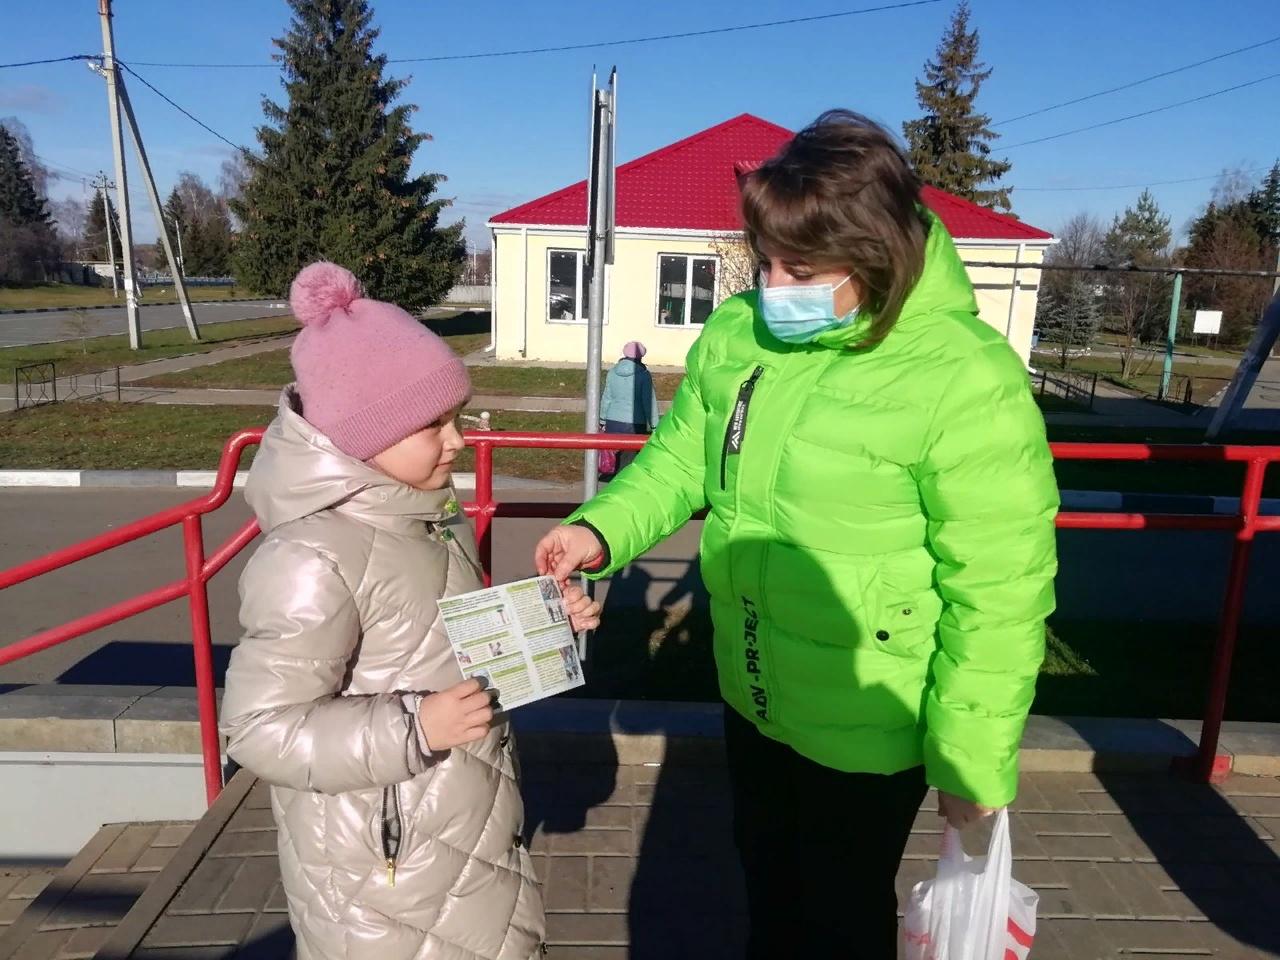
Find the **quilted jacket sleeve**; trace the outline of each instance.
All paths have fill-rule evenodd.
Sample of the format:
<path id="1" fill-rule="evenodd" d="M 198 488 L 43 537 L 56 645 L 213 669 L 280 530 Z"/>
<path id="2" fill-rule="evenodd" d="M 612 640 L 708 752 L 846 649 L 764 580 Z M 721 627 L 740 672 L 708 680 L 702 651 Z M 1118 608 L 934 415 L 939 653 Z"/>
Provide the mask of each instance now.
<path id="1" fill-rule="evenodd" d="M 1004 341 L 988 344 L 959 367 L 943 393 L 919 468 L 918 479 L 927 518 L 929 542 L 936 558 L 936 581 L 944 603 L 940 626 L 940 645 L 926 702 L 925 758 L 929 782 L 937 788 L 994 808 L 1009 804 L 1016 793 L 1018 749 L 1044 652 L 1045 619 L 1054 608 L 1053 579 L 1057 570 L 1054 521 L 1059 501 L 1043 420 L 1033 399 L 1025 369 Z"/>
<path id="2" fill-rule="evenodd" d="M 706 506 L 704 438 L 704 412 L 699 379 L 700 340 L 693 345 L 686 360 L 686 374 L 669 411 L 634 461 L 609 484 L 608 488 L 574 513 L 566 523 L 584 521 L 605 540 L 608 565 L 590 573 L 592 579 L 610 575 L 671 534 Z"/>
<path id="3" fill-rule="evenodd" d="M 394 784 L 409 779 L 430 764 L 418 745 L 414 723 L 398 694 L 339 696 L 346 669 L 361 636 L 357 608 L 347 585 L 329 560 L 307 546 L 285 540 L 269 540 L 257 551 L 243 574 L 241 584 L 243 637 L 233 652 L 226 678 L 220 724 L 230 757 L 269 783 L 330 794 Z"/>

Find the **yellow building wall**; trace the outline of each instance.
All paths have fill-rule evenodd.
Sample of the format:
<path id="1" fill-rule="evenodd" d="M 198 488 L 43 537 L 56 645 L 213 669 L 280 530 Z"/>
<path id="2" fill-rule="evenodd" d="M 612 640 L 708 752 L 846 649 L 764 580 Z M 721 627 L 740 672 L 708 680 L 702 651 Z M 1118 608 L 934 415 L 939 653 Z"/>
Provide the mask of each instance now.
<path id="1" fill-rule="evenodd" d="M 548 250 L 585 250 L 585 232 L 563 233 L 532 229 L 496 232 L 494 320 L 496 327 L 496 355 L 499 360 L 578 363 L 586 361 L 586 323 L 548 320 Z M 620 356 L 624 343 L 639 339 L 649 350 L 645 361 L 651 366 L 681 366 L 701 327 L 660 326 L 657 321 L 658 256 L 663 253 L 706 255 L 715 253 L 709 239 L 639 237 L 623 235 L 617 238 L 614 264 L 607 268 L 603 357 L 608 363 Z M 1029 357 L 1040 275 L 1038 270 L 1017 271 L 1018 291 L 1014 294 L 1012 268 L 969 268 L 982 319 L 1007 336 L 1024 361 Z M 958 244 L 963 260 L 1017 263 L 1019 247 Z M 1026 245 L 1021 262 L 1041 262 L 1045 247 Z"/>
<path id="2" fill-rule="evenodd" d="M 496 239 L 495 296 L 496 352 L 498 359 L 585 363 L 587 334 L 585 322 L 548 321 L 548 250 L 585 250 L 585 236 L 531 231 L 526 234 L 498 232 Z M 622 235 L 617 238 L 614 264 L 606 268 L 606 322 L 603 333 L 603 357 L 607 363 L 618 358 L 625 343 L 636 339 L 647 347 L 646 363 L 651 366 L 680 366 L 702 327 L 659 325 L 657 319 L 658 255 L 663 254 L 714 255 L 714 249 L 708 240 L 677 238 L 641 238 Z"/>
<path id="3" fill-rule="evenodd" d="M 1038 295 L 1042 272 L 1034 269 L 1021 269 L 1015 272 L 1011 267 L 971 267 L 966 268 L 973 284 L 981 318 L 1008 338 L 1011 344 L 1025 362 L 1029 361 Z M 1023 245 L 1020 257 L 1018 245 L 983 245 L 958 242 L 957 246 L 962 259 L 967 262 L 1042 263 L 1046 248 L 1043 244 Z"/>

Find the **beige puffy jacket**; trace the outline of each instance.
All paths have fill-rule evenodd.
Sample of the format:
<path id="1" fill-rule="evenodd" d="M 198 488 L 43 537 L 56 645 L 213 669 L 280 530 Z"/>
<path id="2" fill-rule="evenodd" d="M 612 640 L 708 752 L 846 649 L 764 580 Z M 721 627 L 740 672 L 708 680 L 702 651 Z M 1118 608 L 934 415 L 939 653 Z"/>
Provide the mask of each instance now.
<path id="1" fill-rule="evenodd" d="M 434 757 L 422 751 L 403 693 L 444 689 L 462 680 L 437 611 L 437 599 L 480 586 L 473 535 L 449 491 L 417 492 L 344 455 L 297 413 L 295 396 L 287 390 L 250 473 L 246 495 L 266 535 L 241 578 L 243 637 L 231 656 L 220 723 L 233 760 L 273 785 L 273 810 L 279 833 L 279 860 L 300 960 L 475 960 L 522 960 L 541 955 L 544 926 L 542 897 L 522 838 L 523 814 L 514 744 L 505 721 L 480 742 Z"/>

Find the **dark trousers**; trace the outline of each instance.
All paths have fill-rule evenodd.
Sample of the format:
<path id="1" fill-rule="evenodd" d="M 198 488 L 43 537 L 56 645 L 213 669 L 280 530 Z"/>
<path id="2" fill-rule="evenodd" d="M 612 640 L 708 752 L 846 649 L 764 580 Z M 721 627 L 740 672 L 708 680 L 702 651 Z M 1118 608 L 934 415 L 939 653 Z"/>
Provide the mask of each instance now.
<path id="1" fill-rule="evenodd" d="M 898 936 L 895 879 L 913 822 L 927 792 L 923 767 L 892 775 L 844 773 L 808 760 L 790 748 L 762 735 L 751 723 L 726 706 L 726 742 L 734 806 L 735 839 L 746 877 L 750 930 L 748 960 L 792 958 L 858 958 L 862 960 L 894 960 Z"/>

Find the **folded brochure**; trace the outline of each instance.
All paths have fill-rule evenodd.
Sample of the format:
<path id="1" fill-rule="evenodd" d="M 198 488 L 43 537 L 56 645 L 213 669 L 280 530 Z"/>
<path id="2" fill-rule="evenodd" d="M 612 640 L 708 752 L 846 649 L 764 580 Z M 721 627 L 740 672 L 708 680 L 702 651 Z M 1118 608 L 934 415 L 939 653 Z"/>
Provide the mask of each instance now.
<path id="1" fill-rule="evenodd" d="M 439 607 L 455 657 L 465 677 L 482 679 L 497 693 L 500 709 L 508 710 L 582 686 L 584 682 L 576 644 L 559 587 L 552 577 L 536 577 L 440 600 Z"/>

